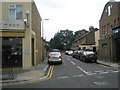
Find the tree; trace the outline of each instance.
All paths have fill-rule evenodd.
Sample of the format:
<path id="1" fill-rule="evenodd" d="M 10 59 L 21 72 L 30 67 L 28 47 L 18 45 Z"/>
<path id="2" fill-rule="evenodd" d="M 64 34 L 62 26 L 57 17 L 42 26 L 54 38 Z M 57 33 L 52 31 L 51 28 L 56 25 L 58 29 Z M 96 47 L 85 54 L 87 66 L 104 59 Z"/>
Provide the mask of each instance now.
<path id="1" fill-rule="evenodd" d="M 71 45 L 74 40 L 74 38 L 73 31 L 66 29 L 68 30 L 61 30 L 54 35 L 54 39 L 53 37 L 50 41 L 50 47 L 52 48 L 56 48 L 62 50 L 68 48 L 70 48 Z"/>
<path id="2" fill-rule="evenodd" d="M 79 30 L 75 32 L 74 36 L 75 38 L 83 35 L 88 32 L 87 30 L 83 29 L 81 30 Z"/>

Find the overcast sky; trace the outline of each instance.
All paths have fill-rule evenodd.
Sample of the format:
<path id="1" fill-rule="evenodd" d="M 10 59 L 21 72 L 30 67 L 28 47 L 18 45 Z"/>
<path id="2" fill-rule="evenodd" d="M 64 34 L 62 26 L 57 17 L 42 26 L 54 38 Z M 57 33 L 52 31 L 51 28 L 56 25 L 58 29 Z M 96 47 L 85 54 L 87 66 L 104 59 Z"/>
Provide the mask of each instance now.
<path id="1" fill-rule="evenodd" d="M 58 32 L 60 30 L 64 30 L 68 29 L 74 31 L 80 30 L 83 29 L 89 30 L 89 26 L 94 26 L 95 28 L 99 28 L 99 21 L 105 5 L 109 0 L 35 0 L 35 2 L 37 6 L 39 12 L 42 19 L 50 19 L 45 21 L 44 22 L 44 39 L 45 37 L 48 42 L 53 36 L 54 38 L 54 34 Z M 118 1 L 120 0 L 115 0 Z"/>

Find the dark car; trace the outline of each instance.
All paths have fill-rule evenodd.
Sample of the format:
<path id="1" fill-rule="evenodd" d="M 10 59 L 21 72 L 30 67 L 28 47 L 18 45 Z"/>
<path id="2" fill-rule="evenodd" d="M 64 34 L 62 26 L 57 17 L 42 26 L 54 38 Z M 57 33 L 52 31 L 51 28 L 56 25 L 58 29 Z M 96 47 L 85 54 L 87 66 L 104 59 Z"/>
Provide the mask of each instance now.
<path id="1" fill-rule="evenodd" d="M 75 58 L 80 60 L 81 54 L 81 52 L 82 54 L 84 50 L 80 50 L 76 52 L 78 53 L 75 54 Z"/>
<path id="2" fill-rule="evenodd" d="M 80 57 L 78 58 L 82 61 L 87 62 L 93 61 L 91 62 L 97 62 L 97 55 L 92 51 L 82 51 L 84 52 L 80 52 L 79 55 Z"/>
<path id="3" fill-rule="evenodd" d="M 74 50 L 76 51 L 73 51 L 72 57 L 75 58 L 76 58 L 76 56 L 78 52 L 79 51 Z"/>

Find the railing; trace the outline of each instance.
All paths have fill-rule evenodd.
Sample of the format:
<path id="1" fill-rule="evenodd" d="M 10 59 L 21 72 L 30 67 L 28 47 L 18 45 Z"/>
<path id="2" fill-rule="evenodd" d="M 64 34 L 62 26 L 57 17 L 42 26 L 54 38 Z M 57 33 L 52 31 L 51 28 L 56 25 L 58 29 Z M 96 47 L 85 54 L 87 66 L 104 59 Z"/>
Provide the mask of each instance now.
<path id="1" fill-rule="evenodd" d="M 5 21 L 0 21 L 0 29 L 3 30 L 25 30 L 25 25 L 23 20 L 7 20 Z"/>

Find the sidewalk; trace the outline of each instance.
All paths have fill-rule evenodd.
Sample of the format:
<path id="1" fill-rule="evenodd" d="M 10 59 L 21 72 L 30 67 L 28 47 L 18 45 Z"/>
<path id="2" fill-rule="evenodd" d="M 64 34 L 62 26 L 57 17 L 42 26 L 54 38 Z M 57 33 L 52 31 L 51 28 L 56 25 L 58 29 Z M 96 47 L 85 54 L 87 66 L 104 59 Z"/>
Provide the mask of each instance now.
<path id="1" fill-rule="evenodd" d="M 103 61 L 101 60 L 97 60 L 97 63 L 105 65 L 110 67 L 119 68 L 120 66 L 118 63 L 108 62 Z"/>
<path id="2" fill-rule="evenodd" d="M 0 80 L 0 83 L 9 83 L 16 82 L 25 81 L 29 81 L 37 78 L 41 79 L 40 78 L 42 79 L 44 77 L 45 73 L 45 72 L 47 69 L 49 65 L 47 64 L 47 60 L 43 61 L 38 65 L 28 70 L 13 70 L 14 79 L 2 80 Z"/>

